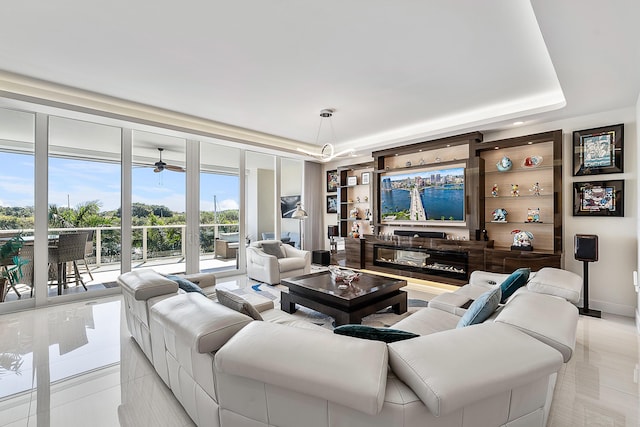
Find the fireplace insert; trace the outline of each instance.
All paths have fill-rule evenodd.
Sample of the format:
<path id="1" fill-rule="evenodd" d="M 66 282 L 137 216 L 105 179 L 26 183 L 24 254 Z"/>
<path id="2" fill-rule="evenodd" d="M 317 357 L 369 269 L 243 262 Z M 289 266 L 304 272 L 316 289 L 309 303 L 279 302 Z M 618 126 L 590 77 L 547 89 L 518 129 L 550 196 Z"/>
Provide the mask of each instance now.
<path id="1" fill-rule="evenodd" d="M 374 245 L 374 265 L 384 267 L 417 272 L 444 277 L 463 280 L 467 280 L 468 260 L 468 252 L 464 251 L 453 251 L 411 247 L 407 247 L 380 245 Z"/>

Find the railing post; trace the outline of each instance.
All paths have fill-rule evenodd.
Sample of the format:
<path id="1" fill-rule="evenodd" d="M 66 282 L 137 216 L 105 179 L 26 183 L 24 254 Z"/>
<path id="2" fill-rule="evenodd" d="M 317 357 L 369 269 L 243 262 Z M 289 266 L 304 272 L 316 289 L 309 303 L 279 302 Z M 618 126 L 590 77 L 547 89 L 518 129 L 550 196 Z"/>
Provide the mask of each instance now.
<path id="1" fill-rule="evenodd" d="M 142 246 L 143 258 L 143 262 L 147 262 L 147 226 L 143 226 L 142 229 Z"/>
<path id="2" fill-rule="evenodd" d="M 181 255 L 184 259 L 185 255 L 185 251 L 186 231 L 186 225 L 182 225 L 181 227 L 180 225 L 181 235 Z"/>
<path id="3" fill-rule="evenodd" d="M 100 228 L 96 228 L 96 267 L 100 267 L 101 265 L 101 245 L 102 247 L 101 240 L 101 230 Z"/>

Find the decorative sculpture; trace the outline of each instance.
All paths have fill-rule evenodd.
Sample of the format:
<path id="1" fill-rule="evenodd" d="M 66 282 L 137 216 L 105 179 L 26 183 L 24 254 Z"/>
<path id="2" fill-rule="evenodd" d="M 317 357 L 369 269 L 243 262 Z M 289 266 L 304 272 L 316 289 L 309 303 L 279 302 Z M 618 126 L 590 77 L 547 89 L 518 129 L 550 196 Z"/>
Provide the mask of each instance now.
<path id="1" fill-rule="evenodd" d="M 512 161 L 507 156 L 503 156 L 501 160 L 496 164 L 498 171 L 503 172 L 510 170 L 512 167 Z"/>
<path id="2" fill-rule="evenodd" d="M 533 196 L 540 196 L 540 191 L 543 190 L 540 186 L 538 182 L 535 182 L 529 190 L 530 191 L 531 191 Z"/>
<path id="3" fill-rule="evenodd" d="M 511 247 L 512 250 L 522 250 L 529 251 L 533 250 L 532 241 L 534 240 L 534 236 L 531 232 L 519 230 L 520 229 L 516 229 L 511 232 L 513 236 L 513 243 Z"/>
<path id="4" fill-rule="evenodd" d="M 496 184 L 494 184 L 491 191 L 492 197 L 498 197 L 498 185 Z"/>
<path id="5" fill-rule="evenodd" d="M 519 197 L 519 188 L 518 184 L 511 184 L 511 196 L 514 197 Z"/>
<path id="6" fill-rule="evenodd" d="M 501 208 L 497 208 L 499 209 L 495 209 L 492 213 L 493 217 L 493 221 L 491 222 L 507 222 L 507 217 L 508 213 L 505 209 Z"/>

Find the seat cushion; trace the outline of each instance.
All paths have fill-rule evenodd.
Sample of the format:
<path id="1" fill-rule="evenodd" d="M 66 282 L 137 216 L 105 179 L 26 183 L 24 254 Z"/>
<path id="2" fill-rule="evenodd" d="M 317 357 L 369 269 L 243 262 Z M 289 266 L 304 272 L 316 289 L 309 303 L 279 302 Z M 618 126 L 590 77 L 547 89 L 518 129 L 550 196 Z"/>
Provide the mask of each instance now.
<path id="1" fill-rule="evenodd" d="M 305 268 L 306 262 L 304 258 L 296 257 L 291 257 L 287 258 L 283 258 L 278 260 L 280 268 L 280 272 L 283 273 L 294 270 L 300 270 Z"/>
<path id="2" fill-rule="evenodd" d="M 496 287 L 496 288 L 486 292 L 476 299 L 470 306 L 466 313 L 462 317 L 458 323 L 457 328 L 460 328 L 483 322 L 490 317 L 499 305 L 501 298 L 501 287 Z"/>

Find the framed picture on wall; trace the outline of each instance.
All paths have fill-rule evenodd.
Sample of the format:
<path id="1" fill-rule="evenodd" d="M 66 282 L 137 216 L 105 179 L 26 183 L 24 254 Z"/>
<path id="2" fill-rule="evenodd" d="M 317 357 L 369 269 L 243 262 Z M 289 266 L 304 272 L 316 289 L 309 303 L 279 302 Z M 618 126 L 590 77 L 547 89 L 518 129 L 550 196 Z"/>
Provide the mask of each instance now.
<path id="1" fill-rule="evenodd" d="M 327 195 L 326 198 L 326 212 L 330 214 L 333 213 L 337 213 L 337 203 L 338 205 L 337 199 L 337 195 Z"/>
<path id="2" fill-rule="evenodd" d="M 600 181 L 578 182 L 573 182 L 574 200 L 574 216 L 603 216 L 624 217 L 624 180 L 612 180 L 610 181 Z"/>
<path id="3" fill-rule="evenodd" d="M 351 176 L 347 177 L 347 185 L 349 186 L 353 186 L 357 185 L 357 177 L 355 176 Z"/>
<path id="4" fill-rule="evenodd" d="M 370 172 L 363 172 L 361 175 L 361 184 L 366 185 L 368 185 L 370 182 Z"/>
<path id="5" fill-rule="evenodd" d="M 573 166 L 574 176 L 593 175 L 600 174 L 619 173 L 623 172 L 623 158 L 624 124 L 613 125 L 597 128 L 578 131 L 573 131 L 573 148 L 574 152 L 573 161 Z"/>
<path id="6" fill-rule="evenodd" d="M 326 172 L 327 176 L 326 179 L 327 185 L 326 189 L 327 193 L 336 192 L 339 185 L 339 175 L 337 171 L 338 170 L 331 170 Z"/>

